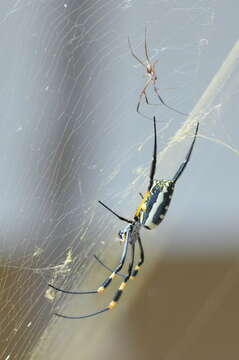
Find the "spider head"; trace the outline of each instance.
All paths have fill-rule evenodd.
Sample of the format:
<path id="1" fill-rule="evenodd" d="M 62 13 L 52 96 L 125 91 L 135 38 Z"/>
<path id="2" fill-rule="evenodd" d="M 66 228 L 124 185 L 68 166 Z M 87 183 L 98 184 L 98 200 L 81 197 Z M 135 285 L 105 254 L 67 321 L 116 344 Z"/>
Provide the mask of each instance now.
<path id="1" fill-rule="evenodd" d="M 120 241 L 122 244 L 125 240 L 126 239 L 125 232 L 121 230 L 119 230 L 118 235 Z"/>
<path id="2" fill-rule="evenodd" d="M 124 230 L 120 230 L 118 233 L 118 236 L 121 243 L 124 243 L 127 239 L 129 235 L 129 234 L 132 230 L 132 224 L 130 224 L 126 226 Z"/>

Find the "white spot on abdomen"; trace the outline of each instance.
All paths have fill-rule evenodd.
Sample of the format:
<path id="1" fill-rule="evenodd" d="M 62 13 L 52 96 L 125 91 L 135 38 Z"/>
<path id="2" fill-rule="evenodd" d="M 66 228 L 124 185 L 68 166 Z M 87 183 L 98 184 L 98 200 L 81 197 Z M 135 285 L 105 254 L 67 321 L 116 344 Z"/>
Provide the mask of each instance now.
<path id="1" fill-rule="evenodd" d="M 148 215 L 148 217 L 144 225 L 150 228 L 151 229 L 157 225 L 153 223 L 153 219 L 159 207 L 160 207 L 164 200 L 164 194 L 165 193 L 161 192 L 158 197 L 151 210 Z"/>

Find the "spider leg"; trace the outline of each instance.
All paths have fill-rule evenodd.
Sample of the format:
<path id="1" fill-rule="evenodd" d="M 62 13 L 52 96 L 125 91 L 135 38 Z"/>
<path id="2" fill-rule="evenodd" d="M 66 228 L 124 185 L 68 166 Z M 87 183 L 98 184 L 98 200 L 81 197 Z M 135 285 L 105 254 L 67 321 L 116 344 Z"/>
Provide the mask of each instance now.
<path id="1" fill-rule="evenodd" d="M 197 135 L 199 126 L 199 122 L 198 121 L 196 128 L 193 140 L 190 147 L 185 159 L 182 163 L 174 176 L 172 180 L 175 184 L 183 172 L 187 165 L 190 159 L 193 149 Z"/>
<path id="2" fill-rule="evenodd" d="M 127 255 L 129 240 L 129 235 L 128 235 L 124 245 L 123 252 L 121 256 L 119 264 L 115 267 L 110 276 L 106 278 L 106 280 L 102 283 L 98 289 L 94 290 L 85 291 L 81 291 L 67 290 L 59 288 L 51 284 L 48 284 L 50 287 L 56 290 L 64 293 L 76 295 L 81 294 L 90 294 L 103 293 L 104 291 L 109 285 L 115 276 L 122 268 L 125 262 L 126 257 Z"/>
<path id="3" fill-rule="evenodd" d="M 149 195 L 153 184 L 157 161 L 157 142 L 156 123 L 156 119 L 154 115 L 153 119 L 154 123 L 154 143 L 153 156 L 151 164 L 150 173 L 149 178 L 150 178 L 148 187 L 147 191 L 144 196 L 141 203 L 136 211 L 134 218 L 136 222 L 139 218 L 139 216 L 142 208 L 145 203 L 145 202 Z"/>
<path id="4" fill-rule="evenodd" d="M 140 235 L 138 235 L 138 242 L 140 250 L 140 260 L 132 272 L 130 279 L 134 279 L 137 275 L 140 268 L 144 262 L 144 251 L 141 240 Z"/>
<path id="5" fill-rule="evenodd" d="M 136 56 L 133 50 L 131 44 L 129 36 L 128 39 L 128 43 L 131 54 L 141 65 L 147 68 L 146 64 L 140 59 Z"/>
<path id="6" fill-rule="evenodd" d="M 146 92 L 144 92 L 144 95 L 146 103 L 149 104 L 148 98 L 146 94 Z"/>
<path id="7" fill-rule="evenodd" d="M 146 25 L 145 28 L 145 44 L 144 42 L 145 52 L 146 58 L 149 64 L 150 64 L 150 61 L 148 53 L 147 42 L 146 36 L 147 30 Z"/>
<path id="8" fill-rule="evenodd" d="M 148 103 L 148 99 L 146 93 L 146 91 L 148 87 L 152 81 L 151 77 L 149 80 L 148 79 L 143 89 L 140 94 L 139 99 L 137 106 L 137 112 L 139 112 L 140 102 L 141 104 L 142 96 L 144 95 L 146 102 L 147 103 Z"/>
<path id="9" fill-rule="evenodd" d="M 139 99 L 137 106 L 137 112 L 142 116 L 147 119 L 152 120 L 151 118 L 145 115 L 140 111 L 140 107 L 142 99 L 143 94 L 144 95 L 146 103 L 149 104 L 148 97 L 147 99 L 146 91 L 148 87 L 153 81 L 153 80 L 151 77 L 146 83 L 143 89 L 140 94 Z"/>
<path id="10" fill-rule="evenodd" d="M 172 110 L 177 113 L 181 115 L 188 116 L 188 114 L 180 111 L 168 105 L 162 98 L 159 94 L 157 87 L 156 89 L 155 80 L 154 83 L 154 91 L 159 99 L 161 103 L 169 109 Z"/>
<path id="11" fill-rule="evenodd" d="M 148 188 L 148 191 L 150 191 L 151 187 L 152 187 L 155 173 L 157 161 L 157 139 L 156 124 L 156 120 L 155 115 L 153 119 L 154 123 L 154 143 L 153 156 L 151 164 L 150 175 L 149 174 L 150 180 Z"/>
<path id="12" fill-rule="evenodd" d="M 140 267 L 141 267 L 144 262 L 144 250 L 143 248 L 141 239 L 139 235 L 138 236 L 138 240 L 140 251 L 140 260 L 132 272 L 130 279 L 134 279 L 137 275 Z M 103 266 L 108 270 L 112 272 L 113 270 L 106 265 L 95 255 L 94 254 L 95 259 Z M 125 274 L 117 273 L 117 275 L 122 277 L 125 278 L 126 276 Z M 143 197 L 142 193 L 141 196 L 142 197 Z"/>
<path id="13" fill-rule="evenodd" d="M 102 202 L 100 201 L 98 201 L 100 204 L 112 213 L 119 219 L 128 223 L 132 224 L 133 222 L 134 221 L 125 218 L 119 215 L 115 212 Z"/>
<path id="14" fill-rule="evenodd" d="M 103 262 L 94 254 L 95 255 L 93 255 L 96 260 L 97 260 L 100 265 L 101 265 L 106 269 L 112 273 L 113 271 L 113 269 L 109 267 Z M 125 278 L 126 275 L 119 272 L 116 274 L 121 277 Z"/>
<path id="15" fill-rule="evenodd" d="M 62 314 L 55 313 L 56 316 L 68 319 L 79 319 L 91 317 L 107 311 L 112 309 L 116 306 L 119 301 L 120 298 L 127 283 L 130 278 L 131 275 L 134 262 L 135 248 L 135 243 L 131 244 L 131 260 L 128 269 L 128 273 L 124 280 L 121 284 L 117 291 L 116 291 L 114 296 L 112 300 L 108 306 L 98 311 L 84 315 L 80 316 L 69 316 Z"/>

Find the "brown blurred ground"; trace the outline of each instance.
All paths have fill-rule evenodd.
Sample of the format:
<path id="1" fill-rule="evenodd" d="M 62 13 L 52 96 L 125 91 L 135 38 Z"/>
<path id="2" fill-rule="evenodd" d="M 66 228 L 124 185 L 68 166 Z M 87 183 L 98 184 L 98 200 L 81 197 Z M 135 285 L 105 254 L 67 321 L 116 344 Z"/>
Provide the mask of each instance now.
<path id="1" fill-rule="evenodd" d="M 118 358 L 113 355 L 123 350 L 122 359 L 152 359 L 175 360 L 182 359 L 186 360 L 213 359 L 239 359 L 239 344 L 238 340 L 239 326 L 239 317 L 238 313 L 239 295 L 238 287 L 239 283 L 239 265 L 236 261 L 209 260 L 181 261 L 161 261 L 159 265 L 155 265 L 153 270 L 137 292 L 137 296 L 132 303 L 126 318 L 122 320 L 120 327 L 115 329 L 114 343 L 110 346 L 110 350 L 105 349 L 105 355 L 107 359 Z"/>
<path id="2" fill-rule="evenodd" d="M 165 360 L 238 359 L 239 355 L 238 333 L 239 329 L 239 317 L 238 313 L 239 303 L 239 263 L 235 260 L 230 260 L 214 258 L 198 259 L 162 259 L 143 269 L 138 279 L 130 283 L 118 307 L 113 311 L 96 318 L 84 320 L 70 321 L 59 319 L 55 319 L 50 323 L 41 339 L 38 326 L 35 339 L 38 343 L 30 358 L 26 351 L 26 346 L 30 347 L 34 340 L 33 333 L 20 331 L 13 337 L 9 337 L 9 342 L 16 343 L 17 336 L 21 336 L 21 341 L 13 359 L 73 359 L 122 359 L 127 360 L 160 359 Z M 63 311 L 72 314 L 79 314 L 83 311 L 78 298 L 68 298 L 69 302 L 75 301 L 76 305 L 67 306 Z M 95 297 L 91 297 L 86 299 L 88 311 L 94 310 L 100 306 L 98 301 Z M 7 345 L 2 343 L 3 348 Z"/>

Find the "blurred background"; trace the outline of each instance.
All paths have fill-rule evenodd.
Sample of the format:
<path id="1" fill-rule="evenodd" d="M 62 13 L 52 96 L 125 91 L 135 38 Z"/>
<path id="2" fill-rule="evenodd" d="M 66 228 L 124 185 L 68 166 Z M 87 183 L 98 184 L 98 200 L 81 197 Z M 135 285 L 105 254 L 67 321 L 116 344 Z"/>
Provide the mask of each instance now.
<path id="1" fill-rule="evenodd" d="M 164 360 L 211 359 L 237 358 L 239 351 L 237 335 L 239 330 L 238 199 L 238 170 L 239 152 L 238 109 L 239 56 L 238 33 L 238 2 L 234 0 L 227 2 L 212 0 L 146 0 L 49 1 L 9 0 L 0 3 L 1 84 L 0 111 L 1 190 L 0 195 L 0 359 L 48 359 L 138 359 L 155 358 Z M 150 58 L 160 60 L 157 68 L 159 93 L 170 106 L 191 115 L 187 118 L 160 105 L 150 106 L 142 104 L 142 112 L 150 118 L 157 116 L 159 157 L 156 178 L 171 178 L 184 158 L 192 139 L 196 121 L 200 121 L 200 129 L 190 163 L 178 182 L 172 203 L 164 222 L 153 231 L 141 230 L 145 252 L 145 264 L 136 280 L 130 282 L 117 309 L 94 318 L 79 320 L 58 319 L 51 314 L 56 311 L 69 315 L 80 315 L 96 311 L 109 303 L 121 279 L 116 279 L 104 295 L 73 296 L 56 293 L 46 286 L 49 281 L 68 289 L 89 289 L 98 287 L 109 273 L 94 260 L 93 254 L 97 254 L 110 267 L 115 266 L 122 252 L 116 233 L 125 226 L 96 202 L 100 199 L 123 216 L 131 219 L 140 201 L 138 193 L 146 190 L 153 145 L 153 122 L 137 114 L 136 108 L 140 92 L 145 84 L 144 69 L 130 54 L 127 40 L 128 36 L 138 57 L 144 59 L 144 39 L 145 25 Z M 150 90 L 148 95 L 153 104 L 159 102 Z"/>

